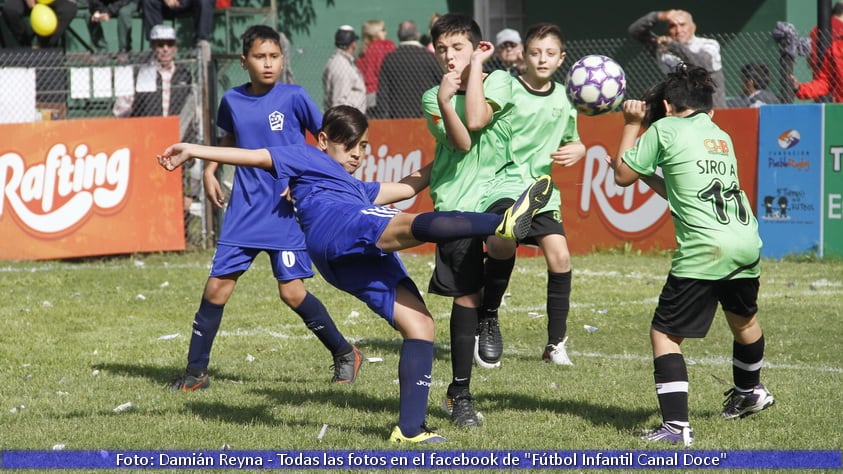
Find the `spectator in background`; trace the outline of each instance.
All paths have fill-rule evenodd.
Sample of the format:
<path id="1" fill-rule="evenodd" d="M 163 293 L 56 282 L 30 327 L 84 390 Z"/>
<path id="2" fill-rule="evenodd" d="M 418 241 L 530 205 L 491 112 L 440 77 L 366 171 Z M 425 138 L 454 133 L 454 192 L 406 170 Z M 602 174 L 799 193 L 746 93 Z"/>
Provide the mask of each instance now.
<path id="1" fill-rule="evenodd" d="M 143 13 L 143 24 L 144 32 L 149 40 L 152 41 L 150 34 L 153 27 L 162 23 L 166 19 L 170 19 L 193 14 L 196 34 L 195 40 L 195 47 L 209 47 L 212 36 L 214 18 L 215 0 L 140 0 Z"/>
<path id="2" fill-rule="evenodd" d="M 398 34 L 399 46 L 384 58 L 379 75 L 378 118 L 410 118 L 423 117 L 421 98 L 425 91 L 439 84 L 441 80 L 442 73 L 434 55 L 428 51 L 419 41 L 420 36 L 415 23 L 408 20 L 399 25 Z"/>
<path id="3" fill-rule="evenodd" d="M 716 88 L 713 98 L 713 108 L 722 108 L 726 106 L 725 93 L 725 77 L 723 73 L 719 43 L 715 39 L 700 38 L 695 35 L 696 26 L 690 13 L 686 11 L 674 9 L 663 11 L 653 11 L 640 18 L 630 25 L 628 29 L 629 34 L 637 41 L 645 45 L 658 59 L 661 68 L 664 73 L 672 72 L 678 63 L 682 62 L 699 66 L 704 68 L 710 72 Z M 653 30 L 659 22 L 667 25 L 667 35 L 658 35 Z"/>
<path id="4" fill-rule="evenodd" d="M 150 44 L 154 53 L 154 61 L 140 66 L 135 74 L 134 93 L 130 95 L 117 97 L 112 109 L 115 116 L 121 117 L 168 116 L 179 116 L 180 137 L 182 141 L 194 141 L 196 132 L 195 122 L 196 114 L 196 101 L 193 92 L 192 75 L 189 69 L 176 63 L 175 59 L 178 49 L 176 42 L 176 31 L 172 26 L 161 24 L 152 27 L 149 34 Z M 200 183 L 202 166 L 196 163 L 191 163 L 185 167 L 185 212 L 187 213 L 191 204 L 203 194 Z"/>
<path id="5" fill-rule="evenodd" d="M 825 52 L 820 62 L 817 58 L 815 47 L 812 54 L 812 61 L 819 62 L 819 66 L 812 62 L 811 66 L 814 71 L 813 80 L 801 84 L 792 76 L 793 85 L 796 97 L 800 99 L 817 99 L 830 94 L 832 102 L 843 103 L 843 2 L 839 2 L 832 8 L 831 29 L 832 36 L 829 47 Z M 811 36 L 816 38 L 815 30 Z"/>
<path id="6" fill-rule="evenodd" d="M 484 72 L 489 73 L 495 70 L 505 70 L 515 77 L 520 76 L 524 71 L 526 66 L 524 61 L 522 40 L 518 31 L 510 28 L 506 28 L 498 32 L 496 36 L 495 47 L 495 55 L 488 61 L 484 65 Z"/>
<path id="7" fill-rule="evenodd" d="M 2 10 L 2 16 L 12 36 L 20 47 L 32 47 L 33 40 L 36 36 L 26 18 L 30 16 L 32 9 L 36 4 L 36 0 L 5 0 Z M 75 0 L 54 0 L 48 6 L 55 12 L 57 19 L 57 26 L 53 34 L 45 37 L 37 36 L 38 48 L 53 48 L 60 47 L 65 32 L 77 12 L 77 5 Z"/>
<path id="8" fill-rule="evenodd" d="M 727 103 L 727 107 L 747 107 L 756 108 L 766 104 L 777 104 L 781 101 L 772 93 L 767 88 L 769 84 L 771 75 L 769 67 L 763 63 L 748 63 L 741 67 L 740 71 L 741 85 L 743 96 L 731 99 Z"/>
<path id="9" fill-rule="evenodd" d="M 432 28 L 436 21 L 440 18 L 441 14 L 435 11 L 431 16 L 429 22 L 427 33 L 420 37 L 420 41 L 426 48 L 426 49 L 432 53 L 434 52 L 434 48 L 430 32 Z"/>
<path id="10" fill-rule="evenodd" d="M 323 101 L 325 110 L 338 105 L 348 105 L 356 108 L 365 114 L 367 109 L 366 86 L 362 75 L 355 64 L 353 54 L 356 48 L 358 36 L 350 25 L 342 25 L 335 34 L 335 43 L 336 49 L 325 65 L 323 71 L 322 78 L 324 93 Z"/>
<path id="11" fill-rule="evenodd" d="M 128 54 L 131 50 L 132 19 L 138 8 L 138 0 L 90 0 L 89 7 L 89 16 L 87 26 L 94 47 L 99 54 L 108 53 L 108 46 L 104 36 L 102 24 L 116 18 L 117 22 L 118 52 L 117 57 L 122 62 L 128 59 Z"/>
<path id="12" fill-rule="evenodd" d="M 384 57 L 395 49 L 395 43 L 386 39 L 387 34 L 385 24 L 382 20 L 369 20 L 362 26 L 362 41 L 356 63 L 357 67 L 363 76 L 367 95 L 367 108 L 371 116 L 377 102 L 378 76 Z"/>

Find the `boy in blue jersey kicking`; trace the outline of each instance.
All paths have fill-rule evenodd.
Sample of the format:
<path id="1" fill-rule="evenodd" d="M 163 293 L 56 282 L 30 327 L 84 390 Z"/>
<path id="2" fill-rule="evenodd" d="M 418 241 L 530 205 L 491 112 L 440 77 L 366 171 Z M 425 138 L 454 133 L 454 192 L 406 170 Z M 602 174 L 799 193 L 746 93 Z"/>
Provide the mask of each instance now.
<path id="1" fill-rule="evenodd" d="M 535 181 L 503 215 L 454 211 L 410 214 L 383 205 L 412 197 L 429 184 L 429 166 L 407 176 L 397 183 L 362 182 L 350 175 L 359 167 L 368 143 L 368 125 L 365 115 L 351 106 L 337 106 L 326 111 L 322 128 L 318 135 L 318 148 L 303 144 L 254 150 L 213 147 L 182 143 L 173 145 L 157 157 L 161 166 L 172 171 L 189 159 L 200 158 L 221 163 L 263 168 L 279 178 L 288 178 L 296 215 L 305 234 L 307 249 L 321 275 L 332 285 L 357 297 L 399 331 L 404 339 L 399 362 L 399 420 L 390 437 L 392 442 L 428 443 L 445 441 L 443 437 L 429 430 L 425 424 L 434 352 L 434 323 L 418 290 L 395 252 L 427 242 L 441 243 L 469 237 L 480 237 L 494 234 L 510 240 L 523 237 L 529 229 L 535 212 L 548 202 L 551 187 L 549 175 Z"/>
<path id="2" fill-rule="evenodd" d="M 235 172 L 233 186 L 209 276 L 198 311 L 195 315 L 186 371 L 171 383 L 172 390 L 188 391 L 207 388 L 210 383 L 207 370 L 209 363 L 211 348 L 222 318 L 224 307 L 233 292 L 238 279 L 262 251 L 268 254 L 282 301 L 299 315 L 306 325 L 332 354 L 334 361 L 333 383 L 353 383 L 363 360 L 363 354 L 343 337 L 322 302 L 304 288 L 303 279 L 314 276 L 301 229 L 295 219 L 291 204 L 280 196 L 287 186 L 286 180 L 278 180 L 265 170 L 248 167 L 238 167 Z M 305 143 L 305 129 L 316 135 L 322 123 L 321 113 L 301 86 L 277 83 L 284 65 L 279 33 L 267 26 L 257 25 L 247 29 L 243 36 L 241 66 L 249 72 L 250 82 L 227 91 L 222 98 L 218 113 L 217 125 L 225 132 L 220 145 L 252 149 L 262 147 Z M 218 165 L 212 162 L 207 164 L 204 172 L 205 188 L 210 201 L 217 207 L 223 207 L 223 192 L 215 175 Z"/>

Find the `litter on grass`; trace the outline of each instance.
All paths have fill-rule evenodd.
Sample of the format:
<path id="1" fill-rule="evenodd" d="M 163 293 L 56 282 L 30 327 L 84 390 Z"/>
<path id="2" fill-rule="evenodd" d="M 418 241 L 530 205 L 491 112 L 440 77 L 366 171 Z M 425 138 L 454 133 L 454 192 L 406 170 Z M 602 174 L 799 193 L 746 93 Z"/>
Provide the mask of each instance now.
<path id="1" fill-rule="evenodd" d="M 583 327 L 587 332 L 592 333 L 598 330 L 598 328 L 594 326 L 588 325 L 584 325 Z"/>
<path id="2" fill-rule="evenodd" d="M 330 425 L 326 424 L 323 424 L 316 438 L 317 440 L 321 442 L 325 435 L 328 427 Z"/>
<path id="3" fill-rule="evenodd" d="M 118 413 L 125 411 L 130 410 L 134 408 L 134 404 L 131 402 L 127 402 L 118 406 L 113 409 L 113 412 Z"/>

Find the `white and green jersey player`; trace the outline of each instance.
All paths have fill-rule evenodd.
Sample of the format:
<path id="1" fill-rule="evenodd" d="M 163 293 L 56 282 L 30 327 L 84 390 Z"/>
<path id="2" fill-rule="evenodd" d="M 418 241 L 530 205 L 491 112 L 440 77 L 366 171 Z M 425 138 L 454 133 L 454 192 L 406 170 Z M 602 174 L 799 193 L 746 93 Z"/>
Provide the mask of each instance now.
<path id="1" fill-rule="evenodd" d="M 436 140 L 435 157 L 431 171 L 429 190 L 435 210 L 456 210 L 480 212 L 483 198 L 495 177 L 495 172 L 511 161 L 509 141 L 512 134 L 509 113 L 512 108 L 511 89 L 512 77 L 504 71 L 494 71 L 484 78 L 483 85 L 486 99 L 494 111 L 492 121 L 483 130 L 469 131 L 472 146 L 465 152 L 455 149 L 449 142 L 439 108 L 437 98 L 440 86 L 435 86 L 424 93 L 422 101 L 428 128 Z M 466 124 L 465 111 L 465 92 L 459 92 L 451 98 L 451 103 L 462 122 Z M 519 196 L 523 188 L 513 195 Z"/>
<path id="2" fill-rule="evenodd" d="M 652 124 L 640 138 L 638 144 L 623 154 L 623 161 L 633 170 L 643 176 L 652 176 L 659 166 L 663 171 L 668 203 L 673 217 L 677 247 L 672 260 L 671 274 L 680 277 L 713 280 L 759 277 L 760 273 L 759 261 L 762 242 L 758 233 L 758 224 L 747 198 L 740 186 L 737 171 L 737 162 L 731 137 L 716 125 L 708 114 L 699 112 L 689 117 L 665 117 Z"/>

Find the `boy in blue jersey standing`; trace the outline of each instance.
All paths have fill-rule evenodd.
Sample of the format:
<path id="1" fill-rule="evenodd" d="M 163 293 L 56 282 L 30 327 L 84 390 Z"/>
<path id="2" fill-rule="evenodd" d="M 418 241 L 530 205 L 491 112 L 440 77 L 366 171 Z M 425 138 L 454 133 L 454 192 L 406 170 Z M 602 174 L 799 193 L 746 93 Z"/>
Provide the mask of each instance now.
<path id="1" fill-rule="evenodd" d="M 250 266 L 259 253 L 266 252 L 269 256 L 282 301 L 299 315 L 308 327 L 331 353 L 334 360 L 334 383 L 353 383 L 363 360 L 363 354 L 347 341 L 339 331 L 321 301 L 306 290 L 302 279 L 312 277 L 311 261 L 306 250 L 304 236 L 294 215 L 292 206 L 282 195 L 287 187 L 287 180 L 278 180 L 265 170 L 248 167 L 236 167 L 233 186 L 209 276 L 198 311 L 195 315 L 186 371 L 171 383 L 172 390 L 188 391 L 207 388 L 211 383 L 207 372 L 211 348 L 222 318 L 224 306 L 233 292 L 238 279 Z M 254 25 L 243 34 L 242 67 L 249 72 L 250 82 L 227 91 L 222 98 L 218 113 L 217 125 L 226 132 L 219 145 L 251 149 L 305 143 L 305 129 L 316 136 L 322 124 L 322 115 L 301 86 L 277 83 L 283 68 L 283 56 L 279 34 L 272 28 L 262 25 Z M 204 172 L 206 194 L 216 207 L 223 207 L 223 193 L 215 174 L 218 163 L 208 162 Z"/>

